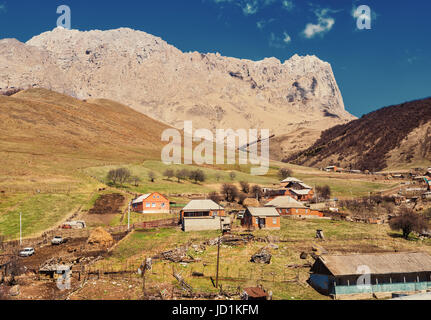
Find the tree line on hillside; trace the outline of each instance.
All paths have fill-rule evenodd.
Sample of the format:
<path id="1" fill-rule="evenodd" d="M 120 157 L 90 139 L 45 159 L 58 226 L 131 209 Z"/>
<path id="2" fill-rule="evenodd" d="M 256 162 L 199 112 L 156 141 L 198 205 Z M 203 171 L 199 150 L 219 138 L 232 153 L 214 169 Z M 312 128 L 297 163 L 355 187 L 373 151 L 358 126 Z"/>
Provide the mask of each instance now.
<path id="1" fill-rule="evenodd" d="M 244 181 L 240 181 L 240 188 L 230 183 L 226 183 L 222 184 L 220 193 L 214 192 L 209 193 L 209 198 L 217 203 L 223 200 L 230 203 L 236 202 L 243 205 L 245 199 L 250 198 L 257 199 L 255 200 L 259 201 L 264 197 L 264 193 L 262 189 L 259 185 L 255 185 L 251 186 L 248 182 Z"/>
<path id="2" fill-rule="evenodd" d="M 174 177 L 180 182 L 187 179 L 196 183 L 205 182 L 207 178 L 204 172 L 200 169 L 192 170 L 182 169 L 175 171 L 172 169 L 167 169 L 162 175 L 170 180 Z M 137 176 L 132 175 L 129 169 L 125 168 L 119 168 L 117 169 L 113 169 L 109 171 L 106 178 L 108 182 L 114 185 L 123 185 L 128 182 L 128 183 L 132 183 L 137 187 L 142 180 Z M 157 175 L 153 170 L 148 173 L 148 178 L 152 183 L 156 181 Z"/>

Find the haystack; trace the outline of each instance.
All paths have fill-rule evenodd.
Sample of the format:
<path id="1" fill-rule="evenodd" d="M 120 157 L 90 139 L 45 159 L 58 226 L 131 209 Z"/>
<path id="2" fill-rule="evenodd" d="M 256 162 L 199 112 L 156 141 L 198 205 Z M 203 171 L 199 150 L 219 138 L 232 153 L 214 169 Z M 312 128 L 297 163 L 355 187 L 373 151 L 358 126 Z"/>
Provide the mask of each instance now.
<path id="1" fill-rule="evenodd" d="M 246 198 L 243 202 L 244 207 L 260 207 L 260 205 L 259 201 L 255 198 Z"/>
<path id="2" fill-rule="evenodd" d="M 98 227 L 92 231 L 89 238 L 88 239 L 88 243 L 94 245 L 98 245 L 106 247 L 108 247 L 114 244 L 114 240 L 110 233 L 109 233 L 104 229 L 102 227 Z"/>

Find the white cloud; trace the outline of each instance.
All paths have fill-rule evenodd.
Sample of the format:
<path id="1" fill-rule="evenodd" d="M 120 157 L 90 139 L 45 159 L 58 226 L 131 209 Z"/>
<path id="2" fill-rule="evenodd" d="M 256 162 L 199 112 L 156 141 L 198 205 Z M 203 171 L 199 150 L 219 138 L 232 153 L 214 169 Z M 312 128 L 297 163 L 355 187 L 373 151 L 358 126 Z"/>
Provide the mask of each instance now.
<path id="1" fill-rule="evenodd" d="M 271 32 L 269 38 L 269 46 L 272 47 L 279 49 L 281 49 L 287 47 L 285 46 L 292 42 L 292 38 L 290 36 L 287 32 L 283 32 L 283 36 L 277 36 L 275 33 Z"/>
<path id="2" fill-rule="evenodd" d="M 265 19 L 261 20 L 259 20 L 256 24 L 258 29 L 262 30 L 269 24 L 275 21 L 275 19 L 273 18 L 266 20 Z"/>
<path id="3" fill-rule="evenodd" d="M 223 7 L 227 4 L 231 4 L 237 6 L 239 6 L 242 10 L 243 14 L 247 16 L 256 14 L 260 9 L 264 8 L 273 4 L 277 2 L 279 0 L 210 0 L 212 1 L 216 4 L 221 5 L 219 6 Z"/>
<path id="4" fill-rule="evenodd" d="M 303 32 L 302 33 L 306 38 L 310 39 L 316 36 L 316 35 L 320 35 L 323 36 L 323 35 L 331 30 L 335 23 L 335 19 L 329 16 L 328 17 L 328 13 L 335 12 L 329 9 L 316 9 L 314 12 L 317 18 L 318 19 L 317 24 L 309 23 L 306 26 Z"/>
<path id="5" fill-rule="evenodd" d="M 287 32 L 284 32 L 283 34 L 284 36 L 284 40 L 283 38 L 284 43 L 289 44 L 292 40 L 290 36 Z"/>
<path id="6" fill-rule="evenodd" d="M 295 6 L 293 2 L 294 1 L 284 0 L 282 1 L 282 5 L 283 9 L 290 11 L 293 10 L 294 6 Z"/>
<path id="7" fill-rule="evenodd" d="M 259 9 L 258 5 L 258 1 L 256 0 L 255 1 L 247 2 L 243 7 L 243 13 L 246 15 L 251 15 L 256 14 Z"/>
<path id="8" fill-rule="evenodd" d="M 0 12 L 5 12 L 6 10 L 6 5 L 4 4 L 0 4 Z"/>

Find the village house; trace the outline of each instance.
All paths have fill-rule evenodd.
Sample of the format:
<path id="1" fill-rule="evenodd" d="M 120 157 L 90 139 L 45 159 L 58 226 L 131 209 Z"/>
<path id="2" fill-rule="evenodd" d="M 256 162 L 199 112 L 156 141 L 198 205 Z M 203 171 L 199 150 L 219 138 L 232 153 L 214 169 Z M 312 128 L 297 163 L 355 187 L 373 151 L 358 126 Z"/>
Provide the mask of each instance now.
<path id="1" fill-rule="evenodd" d="M 132 211 L 140 213 L 170 213 L 170 204 L 168 199 L 161 194 L 157 192 L 149 193 L 140 196 L 132 201 Z"/>
<path id="2" fill-rule="evenodd" d="M 389 294 L 397 292 L 415 292 L 423 290 L 427 290 L 431 288 L 431 255 L 421 252 L 407 252 L 405 253 L 387 253 L 365 254 L 333 255 L 323 255 L 318 258 L 312 267 L 309 281 L 315 289 L 324 294 L 330 295 L 337 299 L 348 298 L 353 298 L 358 295 L 362 298 L 371 298 L 373 294 Z M 366 279 L 365 274 L 370 274 L 369 283 L 359 282 L 357 280 Z"/>
<path id="3" fill-rule="evenodd" d="M 266 204 L 265 203 L 265 207 L 274 207 L 281 216 L 289 216 L 301 218 L 310 218 L 323 217 L 323 213 L 317 210 L 312 209 L 307 207 L 301 203 L 292 198 L 288 196 L 281 196 L 272 200 Z"/>
<path id="4" fill-rule="evenodd" d="M 306 184 L 300 180 L 292 177 L 289 177 L 280 182 L 283 189 L 270 193 L 271 197 L 268 198 L 274 198 L 278 196 L 289 196 L 297 200 L 302 201 L 310 201 L 314 196 L 314 192 L 312 187 Z"/>
<path id="5" fill-rule="evenodd" d="M 281 181 L 281 185 L 285 188 L 287 188 L 291 186 L 292 186 L 292 184 L 298 183 L 302 183 L 302 181 L 296 178 L 292 177 L 289 177 Z"/>
<path id="6" fill-rule="evenodd" d="M 184 231 L 193 231 L 214 230 L 218 230 L 220 229 L 225 230 L 230 228 L 230 218 L 226 216 L 224 208 L 218 204 L 211 200 L 191 200 L 180 212 L 181 223 Z"/>
<path id="7" fill-rule="evenodd" d="M 328 166 L 323 169 L 323 170 L 327 172 L 335 172 L 337 171 L 337 167 L 335 166 Z"/>
<path id="8" fill-rule="evenodd" d="M 274 207 L 247 207 L 246 211 L 242 220 L 241 225 L 253 229 L 271 229 L 280 230 L 280 215 Z"/>
<path id="9" fill-rule="evenodd" d="M 299 189 L 301 190 L 295 189 L 288 189 L 288 193 L 287 191 L 286 194 L 299 201 L 304 201 L 304 202 L 312 200 L 314 196 L 314 192 L 313 189 Z"/>

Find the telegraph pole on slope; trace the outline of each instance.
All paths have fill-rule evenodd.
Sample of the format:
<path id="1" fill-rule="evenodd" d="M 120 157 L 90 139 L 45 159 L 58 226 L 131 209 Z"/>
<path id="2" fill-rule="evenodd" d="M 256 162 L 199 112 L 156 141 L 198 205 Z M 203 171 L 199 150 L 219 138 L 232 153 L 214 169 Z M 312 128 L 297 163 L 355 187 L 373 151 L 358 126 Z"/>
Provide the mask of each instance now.
<path id="1" fill-rule="evenodd" d="M 216 278 L 216 288 L 218 288 L 219 270 L 220 253 L 220 249 L 221 237 L 220 235 L 218 240 L 217 257 L 217 261 Z M 218 204 L 219 206 L 219 211 L 218 213 L 220 221 L 220 227 L 221 233 L 223 236 L 223 228 L 220 213 L 220 204 Z"/>
<path id="2" fill-rule="evenodd" d="M 129 201 L 128 208 L 128 230 L 127 228 L 128 232 L 130 228 L 130 203 Z"/>
<path id="3" fill-rule="evenodd" d="M 22 244 L 22 212 L 20 212 L 20 216 L 19 220 L 20 222 L 19 221 L 20 225 L 20 247 Z"/>

